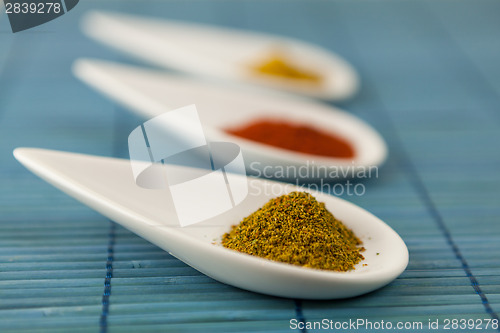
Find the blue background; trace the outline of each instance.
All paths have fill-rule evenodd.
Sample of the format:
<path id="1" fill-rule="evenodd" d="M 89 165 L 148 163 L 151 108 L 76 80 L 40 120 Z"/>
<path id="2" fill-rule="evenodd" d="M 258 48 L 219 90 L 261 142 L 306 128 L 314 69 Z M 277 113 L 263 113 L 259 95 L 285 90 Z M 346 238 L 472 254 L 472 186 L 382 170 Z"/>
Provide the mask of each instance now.
<path id="1" fill-rule="evenodd" d="M 13 35 L 5 14 L 0 15 L 0 331 L 95 332 L 159 331 L 164 332 L 288 332 L 290 319 L 313 321 L 327 318 L 336 321 L 363 318 L 374 321 L 423 321 L 425 329 L 429 320 L 498 318 L 500 307 L 500 86 L 500 2 L 492 0 L 465 0 L 403 1 L 390 0 L 280 1 L 194 1 L 81 1 L 70 13 L 39 27 Z M 389 143 L 390 155 L 378 178 L 366 182 L 366 195 L 346 198 L 381 217 L 403 237 L 411 253 L 408 269 L 389 286 L 358 298 L 333 301 L 304 301 L 276 298 L 248 292 L 213 281 L 142 239 L 114 224 L 30 174 L 11 155 L 17 146 L 33 146 L 101 155 L 126 157 L 126 139 L 131 130 L 143 121 L 92 91 L 71 75 L 70 66 L 77 57 L 95 57 L 129 63 L 138 62 L 84 37 L 78 28 L 81 16 L 90 9 L 104 9 L 262 31 L 304 39 L 338 53 L 354 65 L 361 75 L 362 89 L 353 99 L 336 104 L 373 125 Z"/>

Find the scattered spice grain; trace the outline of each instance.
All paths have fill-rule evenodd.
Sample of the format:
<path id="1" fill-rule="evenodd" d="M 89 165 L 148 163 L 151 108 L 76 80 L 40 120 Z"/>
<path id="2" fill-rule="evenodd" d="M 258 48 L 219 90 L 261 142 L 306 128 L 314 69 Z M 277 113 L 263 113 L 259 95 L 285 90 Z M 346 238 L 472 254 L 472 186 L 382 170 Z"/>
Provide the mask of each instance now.
<path id="1" fill-rule="evenodd" d="M 311 194 L 304 192 L 292 192 L 271 200 L 258 210 L 244 219 L 223 236 L 222 243 L 224 247 L 267 259 L 311 268 L 338 271 L 345 271 L 352 270 L 357 263 L 365 258 L 360 252 L 364 250 L 358 237 L 340 221 L 335 218 L 326 208 L 324 203 L 318 202 Z"/>

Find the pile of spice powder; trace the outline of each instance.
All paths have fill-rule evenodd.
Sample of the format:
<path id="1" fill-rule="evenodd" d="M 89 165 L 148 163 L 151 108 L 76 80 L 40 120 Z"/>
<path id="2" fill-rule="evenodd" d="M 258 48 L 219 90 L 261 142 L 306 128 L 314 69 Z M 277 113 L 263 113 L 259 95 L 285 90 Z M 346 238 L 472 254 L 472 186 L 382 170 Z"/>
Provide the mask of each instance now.
<path id="1" fill-rule="evenodd" d="M 365 258 L 360 252 L 364 250 L 358 237 L 340 221 L 335 218 L 325 207 L 324 203 L 319 202 L 310 194 L 303 192 L 293 192 L 271 200 L 258 210 L 244 219 L 241 223 L 232 227 L 231 231 L 223 236 L 222 243 L 224 247 L 267 259 L 311 268 L 338 271 L 346 271 L 354 269 L 355 265 Z"/>
<path id="2" fill-rule="evenodd" d="M 352 158 L 356 155 L 353 146 L 347 141 L 342 138 L 328 134 L 311 127 L 301 124 L 294 124 L 278 120 L 260 119 L 238 128 L 225 130 L 230 134 L 254 141 L 285 149 L 302 153 L 321 156 L 341 158 Z"/>
<path id="3" fill-rule="evenodd" d="M 321 83 L 322 77 L 316 73 L 310 71 L 303 68 L 299 68 L 288 61 L 284 56 L 282 52 L 275 52 L 267 59 L 253 68 L 259 73 L 272 76 L 295 80 L 299 80 L 310 83 L 317 84 Z"/>

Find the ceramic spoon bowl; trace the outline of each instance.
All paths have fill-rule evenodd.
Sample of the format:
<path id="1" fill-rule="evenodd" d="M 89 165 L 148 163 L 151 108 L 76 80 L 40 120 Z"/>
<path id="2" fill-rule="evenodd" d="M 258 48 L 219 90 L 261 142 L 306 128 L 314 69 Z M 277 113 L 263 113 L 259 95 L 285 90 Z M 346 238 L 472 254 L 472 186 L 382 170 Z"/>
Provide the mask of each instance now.
<path id="1" fill-rule="evenodd" d="M 339 56 L 323 48 L 295 39 L 247 31 L 177 21 L 163 20 L 109 12 L 94 11 L 87 14 L 82 23 L 82 31 L 92 38 L 153 64 L 163 67 L 175 69 L 189 73 L 236 83 L 248 83 L 318 98 L 333 100 L 345 99 L 353 95 L 358 87 L 358 76 L 352 67 Z M 260 62 L 278 49 L 291 61 L 318 73 L 323 79 L 317 84 L 259 74 L 251 69 L 254 64 Z"/>
<path id="2" fill-rule="evenodd" d="M 31 171 L 54 186 L 147 240 L 155 244 L 199 271 L 221 282 L 255 292 L 284 297 L 310 299 L 329 299 L 351 297 L 366 293 L 388 284 L 403 272 L 408 262 L 408 250 L 401 238 L 389 226 L 367 211 L 347 201 L 325 194 L 311 192 L 319 201 L 325 203 L 327 209 L 360 237 L 366 250 L 363 254 L 365 259 L 350 272 L 336 272 L 304 268 L 251 256 L 227 249 L 217 244 L 220 237 L 243 218 L 258 209 L 271 198 L 298 189 L 290 185 L 253 178 L 248 178 L 249 193 L 245 200 L 233 209 L 203 222 L 186 227 L 179 227 L 174 208 L 170 203 L 168 190 L 149 190 L 137 186 L 134 181 L 129 160 L 93 156 L 31 148 L 17 148 L 14 153 L 15 157 Z M 246 179 L 245 176 L 228 174 L 229 180 L 233 177 Z M 211 188 L 199 188 L 209 196 Z"/>
<path id="3" fill-rule="evenodd" d="M 78 78 L 105 95 L 136 113 L 147 118 L 153 118 L 168 111 L 192 104 L 196 105 L 208 141 L 219 141 L 234 142 L 241 147 L 248 171 L 259 174 L 276 167 L 307 168 L 306 180 L 316 180 L 329 178 L 314 171 L 322 168 L 331 171 L 336 171 L 337 179 L 356 176 L 358 170 L 365 171 L 370 168 L 380 166 L 387 158 L 387 145 L 379 133 L 363 121 L 348 113 L 328 105 L 304 99 L 221 86 L 180 77 L 154 70 L 149 70 L 105 61 L 86 59 L 80 59 L 73 65 L 73 71 Z M 352 145 L 355 151 L 355 158 L 337 158 L 304 154 L 259 143 L 228 134 L 225 130 L 240 127 L 260 119 L 275 119 L 308 126 L 329 134 L 343 138 Z"/>

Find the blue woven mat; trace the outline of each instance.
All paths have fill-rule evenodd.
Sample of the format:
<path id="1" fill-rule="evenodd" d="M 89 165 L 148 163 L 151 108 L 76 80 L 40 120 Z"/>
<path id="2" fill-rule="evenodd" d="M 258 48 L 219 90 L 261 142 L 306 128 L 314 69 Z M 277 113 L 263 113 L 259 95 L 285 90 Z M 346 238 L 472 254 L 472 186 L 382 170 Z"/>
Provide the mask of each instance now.
<path id="1" fill-rule="evenodd" d="M 290 332 L 294 322 L 313 323 L 325 319 L 340 323 L 361 319 L 376 325 L 382 322 L 424 325 L 407 331 L 429 332 L 448 331 L 477 332 L 498 332 L 492 321 L 500 312 L 500 62 L 500 2 L 491 0 L 422 1 L 370 0 L 348 1 L 94 1 L 86 0 L 60 19 L 24 32 L 12 34 L 5 15 L 0 15 L 0 332 L 98 332 Z M 375 213 L 401 235 L 411 251 L 408 269 L 388 287 L 354 299 L 316 302 L 274 298 L 237 289 L 212 280 L 56 190 L 29 173 L 11 157 L 16 146 L 33 146 L 109 156 L 126 156 L 124 143 L 130 131 L 142 121 L 90 90 L 71 75 L 70 64 L 78 57 L 89 56 L 126 62 L 134 61 L 84 37 L 77 26 L 81 16 L 89 9 L 103 9 L 237 27 L 292 36 L 322 45 L 346 57 L 360 72 L 363 85 L 358 96 L 339 105 L 375 126 L 388 142 L 391 156 L 376 178 L 365 182 L 366 194 L 345 198 Z M 475 319 L 476 328 L 453 326 L 452 320 Z M 362 326 L 350 331 L 375 331 L 376 327 Z M 439 327 L 428 327 L 439 319 Z"/>

